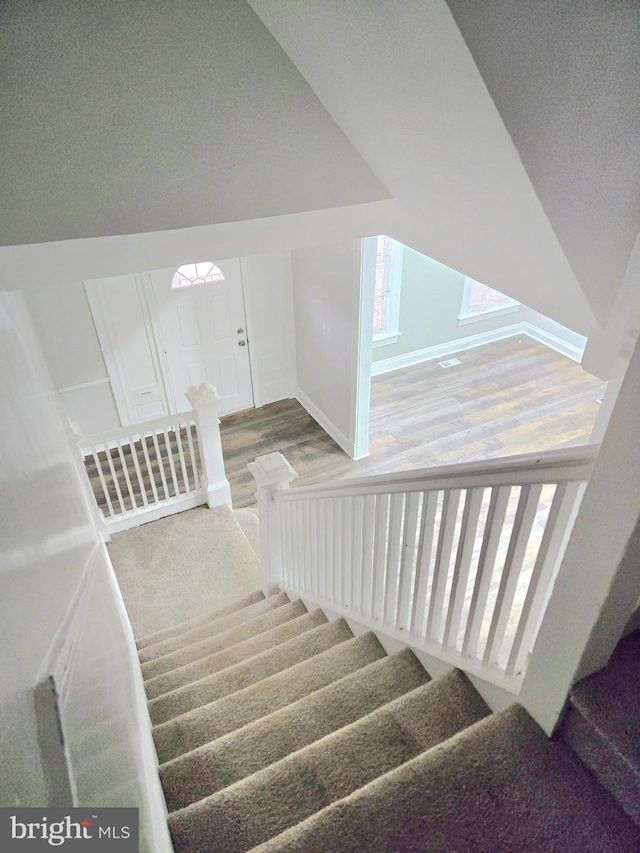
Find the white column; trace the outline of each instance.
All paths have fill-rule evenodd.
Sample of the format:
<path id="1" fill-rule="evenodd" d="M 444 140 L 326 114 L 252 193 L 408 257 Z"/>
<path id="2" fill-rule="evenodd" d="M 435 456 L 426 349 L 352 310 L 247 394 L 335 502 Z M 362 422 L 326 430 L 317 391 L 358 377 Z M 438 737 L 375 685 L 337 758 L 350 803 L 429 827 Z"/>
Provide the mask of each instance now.
<path id="1" fill-rule="evenodd" d="M 273 495 L 275 491 L 289 488 L 290 484 L 298 475 L 283 455 L 278 452 L 273 452 L 257 458 L 247 465 L 256 482 L 256 495 L 258 504 L 260 525 L 260 545 L 261 557 L 259 575 L 259 584 L 266 596 L 276 592 L 278 584 L 282 579 L 282 545 L 281 541 L 278 508 L 273 501 Z"/>
<path id="2" fill-rule="evenodd" d="M 84 456 L 80 448 L 80 443 L 81 437 L 79 429 L 76 423 L 69 418 L 65 426 L 65 431 L 74 457 L 79 475 L 81 486 L 84 493 L 88 508 L 94 520 L 95 526 L 98 533 L 104 542 L 109 542 L 111 538 L 102 512 L 99 508 L 85 467 Z"/>
<path id="3" fill-rule="evenodd" d="M 195 414 L 203 481 L 206 491 L 208 508 L 211 508 L 225 504 L 232 507 L 230 485 L 226 477 L 219 426 L 218 407 L 221 398 L 214 387 L 208 383 L 203 383 L 197 386 L 191 386 L 185 394 L 191 404 Z"/>

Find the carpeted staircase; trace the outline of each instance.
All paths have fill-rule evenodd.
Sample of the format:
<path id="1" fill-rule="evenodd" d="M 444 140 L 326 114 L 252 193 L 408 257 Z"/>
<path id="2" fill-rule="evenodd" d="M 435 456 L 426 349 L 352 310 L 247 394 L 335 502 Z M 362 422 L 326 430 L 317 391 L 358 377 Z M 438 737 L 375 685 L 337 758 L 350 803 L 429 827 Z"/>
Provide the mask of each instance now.
<path id="1" fill-rule="evenodd" d="M 640 851 L 640 830 L 564 743 L 549 740 L 518 705 L 493 714 L 460 670 L 433 681 L 409 649 L 388 656 L 372 632 L 355 637 L 344 620 L 329 621 L 320 609 L 309 613 L 300 600 L 292 602 L 283 593 L 267 598 L 257 592 L 214 613 L 149 636 L 138 642 L 175 851 L 219 853 L 254 850 L 264 853 L 431 851 L 439 853 L 554 851 L 589 853 Z"/>

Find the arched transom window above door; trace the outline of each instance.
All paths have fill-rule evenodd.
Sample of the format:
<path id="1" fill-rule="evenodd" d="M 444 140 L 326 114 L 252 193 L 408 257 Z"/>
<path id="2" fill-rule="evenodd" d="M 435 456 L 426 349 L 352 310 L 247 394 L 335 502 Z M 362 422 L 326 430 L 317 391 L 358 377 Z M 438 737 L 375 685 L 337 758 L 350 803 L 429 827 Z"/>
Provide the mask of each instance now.
<path id="1" fill-rule="evenodd" d="M 221 281 L 224 280 L 224 275 L 218 266 L 209 261 L 181 265 L 173 275 L 171 286 L 174 289 L 188 287 L 209 282 Z"/>

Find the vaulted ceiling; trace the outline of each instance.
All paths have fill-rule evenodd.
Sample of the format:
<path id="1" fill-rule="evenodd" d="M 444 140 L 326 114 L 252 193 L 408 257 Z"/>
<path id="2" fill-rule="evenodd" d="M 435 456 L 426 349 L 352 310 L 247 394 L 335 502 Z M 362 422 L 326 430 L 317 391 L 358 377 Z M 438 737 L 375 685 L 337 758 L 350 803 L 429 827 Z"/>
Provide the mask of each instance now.
<path id="1" fill-rule="evenodd" d="M 607 319 L 639 229 L 638 54 L 633 48 L 640 7 L 636 2 L 505 0 L 394 1 L 390 0 L 203 0 L 80 4 L 75 0 L 36 4 L 5 0 L 0 11 L 0 47 L 6 96 L 3 110 L 0 243 L 7 246 L 162 231 L 331 210 L 340 211 L 393 200 L 393 216 L 384 223 L 399 240 L 519 299 L 581 332 Z"/>

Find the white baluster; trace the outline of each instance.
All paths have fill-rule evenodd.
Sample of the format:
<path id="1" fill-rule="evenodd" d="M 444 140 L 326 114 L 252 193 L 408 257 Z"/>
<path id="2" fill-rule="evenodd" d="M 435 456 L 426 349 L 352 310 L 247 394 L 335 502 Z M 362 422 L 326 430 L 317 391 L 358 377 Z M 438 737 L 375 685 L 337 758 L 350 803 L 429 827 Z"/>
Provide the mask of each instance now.
<path id="1" fill-rule="evenodd" d="M 445 646 L 452 648 L 457 648 L 458 639 L 462 614 L 467 588 L 469 575 L 484 492 L 484 489 L 473 489 L 467 491 L 455 566 L 445 627 Z"/>
<path id="2" fill-rule="evenodd" d="M 402 549 L 399 583 L 399 592 L 395 623 L 399 627 L 405 629 L 409 628 L 410 599 L 413 583 L 417 551 L 418 515 L 421 496 L 419 492 L 414 492 L 407 496 L 407 504 L 403 534 Z"/>
<path id="3" fill-rule="evenodd" d="M 542 485 L 528 485 L 522 487 L 497 598 L 482 663 L 486 666 L 490 666 L 498 662 L 507 624 L 511 611 L 526 549 L 535 517 Z"/>
<path id="4" fill-rule="evenodd" d="M 434 491 L 424 492 L 422 507 L 418 551 L 416 561 L 416 573 L 414 581 L 414 589 L 411 613 L 410 631 L 424 637 L 424 620 L 429 583 L 429 579 L 435 533 L 435 524 L 438 502 L 438 492 Z"/>
<path id="5" fill-rule="evenodd" d="M 448 579 L 459 505 L 461 496 L 461 489 L 445 491 L 440 522 L 440 528 L 434 570 L 434 576 L 429 605 L 427 629 L 429 639 L 440 643 L 445 595 Z"/>
<path id="6" fill-rule="evenodd" d="M 200 385 L 190 387 L 186 393 L 186 397 L 192 405 L 195 415 L 202 468 L 202 477 L 207 497 L 207 503 L 210 508 L 225 504 L 231 507 L 231 495 L 230 486 L 225 473 L 219 424 L 218 409 L 220 398 L 215 388 L 206 382 Z"/>
<path id="7" fill-rule="evenodd" d="M 256 481 L 256 496 L 258 505 L 260 522 L 261 561 L 260 572 L 260 586 L 266 594 L 271 594 L 277 590 L 277 586 L 283 579 L 283 560 L 279 518 L 280 506 L 273 502 L 273 492 L 288 488 L 290 484 L 298 475 L 282 454 L 275 452 L 257 458 L 247 466 Z M 295 566 L 295 576 L 301 577 L 300 568 Z"/>

